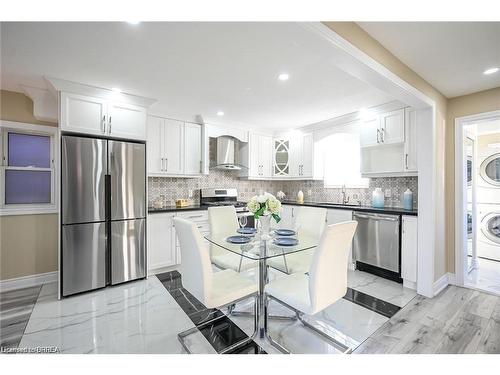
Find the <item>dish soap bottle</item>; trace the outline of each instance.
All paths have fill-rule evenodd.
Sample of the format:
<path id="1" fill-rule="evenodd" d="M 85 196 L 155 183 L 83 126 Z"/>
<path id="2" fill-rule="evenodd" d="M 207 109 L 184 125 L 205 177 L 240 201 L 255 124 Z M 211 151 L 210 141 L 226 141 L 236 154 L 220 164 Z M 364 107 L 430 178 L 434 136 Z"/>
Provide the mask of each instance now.
<path id="1" fill-rule="evenodd" d="M 300 204 L 304 203 L 304 195 L 302 191 L 300 190 L 297 195 L 297 203 L 302 203 Z"/>
<path id="2" fill-rule="evenodd" d="M 384 206 L 384 193 L 383 193 L 381 188 L 375 188 L 375 189 L 372 194 L 372 206 L 375 208 L 383 208 Z"/>
<path id="3" fill-rule="evenodd" d="M 403 205 L 405 210 L 412 210 L 413 208 L 413 195 L 412 191 L 409 188 L 404 192 L 403 197 Z"/>

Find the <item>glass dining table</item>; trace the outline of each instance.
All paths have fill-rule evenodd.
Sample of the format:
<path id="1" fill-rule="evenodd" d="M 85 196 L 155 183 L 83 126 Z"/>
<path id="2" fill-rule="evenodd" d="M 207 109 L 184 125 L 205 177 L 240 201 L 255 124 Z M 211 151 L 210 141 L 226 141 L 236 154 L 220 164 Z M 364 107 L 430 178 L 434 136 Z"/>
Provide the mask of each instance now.
<path id="1" fill-rule="evenodd" d="M 278 236 L 271 230 L 271 234 L 263 237 L 259 231 L 254 236 L 250 236 L 250 242 L 243 244 L 235 244 L 228 241 L 228 235 L 208 235 L 204 238 L 209 242 L 225 250 L 247 259 L 257 261 L 258 263 L 259 275 L 257 308 L 257 313 L 258 329 L 260 338 L 264 338 L 267 325 L 265 313 L 265 299 L 264 290 L 265 286 L 268 281 L 268 270 L 267 259 L 278 257 L 283 257 L 286 266 L 286 255 L 302 252 L 317 247 L 318 243 L 318 239 L 314 237 L 299 233 L 291 237 L 298 240 L 297 245 L 289 246 L 278 245 L 275 243 Z"/>

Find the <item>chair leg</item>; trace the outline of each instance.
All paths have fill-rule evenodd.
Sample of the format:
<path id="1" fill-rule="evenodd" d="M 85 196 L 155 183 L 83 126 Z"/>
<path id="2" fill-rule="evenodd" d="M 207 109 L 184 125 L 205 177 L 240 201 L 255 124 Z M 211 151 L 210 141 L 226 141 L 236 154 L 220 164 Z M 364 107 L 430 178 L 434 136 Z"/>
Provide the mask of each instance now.
<path id="1" fill-rule="evenodd" d="M 303 319 L 303 313 L 293 308 L 287 304 L 273 297 L 266 296 L 266 313 L 267 309 L 268 300 L 271 298 L 289 309 L 295 312 L 297 318 L 304 326 L 328 341 L 330 343 L 338 350 L 345 354 L 350 354 L 352 351 L 352 349 L 341 343 L 317 328 Z M 267 326 L 266 329 L 266 335 L 270 341 L 272 345 L 277 344 L 280 351 L 281 347 L 289 352 L 288 349 L 284 348 L 282 345 L 275 342 L 268 333 Z"/>
<path id="2" fill-rule="evenodd" d="M 268 327 L 268 310 L 269 298 L 266 294 L 265 298 L 264 311 L 265 316 L 264 323 L 264 328 L 265 334 L 271 345 L 272 346 L 280 351 L 281 353 L 286 354 L 290 354 L 291 352 L 286 348 L 282 345 L 273 339 L 269 332 Z"/>
<path id="3" fill-rule="evenodd" d="M 258 331 L 257 310 L 257 304 L 258 296 L 259 295 L 255 294 L 254 299 L 254 331 L 252 335 L 230 346 L 219 352 L 219 354 L 223 354 L 235 349 L 248 343 L 252 341 L 256 336 Z M 223 315 L 203 323 L 182 332 L 177 335 L 179 341 L 188 354 L 192 354 L 191 353 L 185 342 L 185 338 L 190 335 L 199 331 L 199 329 L 204 327 L 226 317 L 227 316 Z M 228 310 L 235 307 L 236 303 L 234 303 L 227 306 Z"/>

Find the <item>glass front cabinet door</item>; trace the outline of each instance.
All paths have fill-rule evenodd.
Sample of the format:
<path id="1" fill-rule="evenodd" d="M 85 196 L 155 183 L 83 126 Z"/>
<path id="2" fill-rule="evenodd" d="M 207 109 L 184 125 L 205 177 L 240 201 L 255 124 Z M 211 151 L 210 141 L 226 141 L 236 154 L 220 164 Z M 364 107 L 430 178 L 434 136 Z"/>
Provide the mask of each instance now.
<path id="1" fill-rule="evenodd" d="M 288 176 L 290 173 L 290 151 L 289 140 L 275 139 L 274 142 L 274 176 Z"/>

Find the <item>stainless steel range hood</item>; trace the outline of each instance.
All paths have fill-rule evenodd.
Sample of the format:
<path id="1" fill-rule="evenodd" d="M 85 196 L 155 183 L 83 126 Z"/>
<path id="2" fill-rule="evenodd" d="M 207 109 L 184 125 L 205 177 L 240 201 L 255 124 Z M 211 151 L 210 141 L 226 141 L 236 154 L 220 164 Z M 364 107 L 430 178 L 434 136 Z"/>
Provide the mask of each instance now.
<path id="1" fill-rule="evenodd" d="M 210 138 L 210 166 L 211 168 L 227 170 L 239 170 L 243 168 L 238 162 L 239 151 L 241 142 L 237 139 L 233 137 L 229 136 L 222 136 L 215 138 Z"/>

